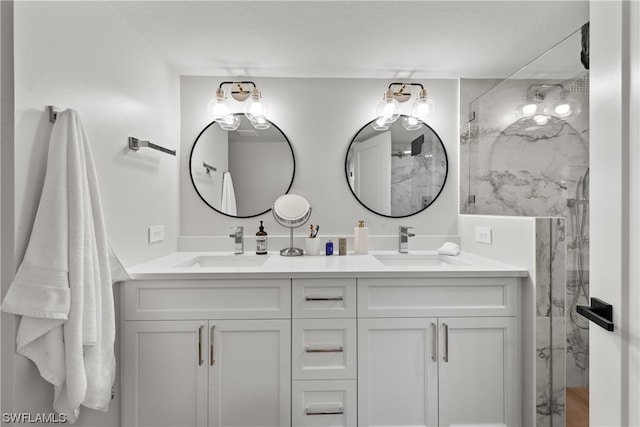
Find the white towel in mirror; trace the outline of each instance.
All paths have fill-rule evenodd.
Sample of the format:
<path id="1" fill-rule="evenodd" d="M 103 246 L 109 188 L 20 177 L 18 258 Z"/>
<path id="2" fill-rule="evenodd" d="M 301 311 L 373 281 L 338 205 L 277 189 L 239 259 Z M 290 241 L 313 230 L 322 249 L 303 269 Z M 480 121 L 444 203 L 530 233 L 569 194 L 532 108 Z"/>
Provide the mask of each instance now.
<path id="1" fill-rule="evenodd" d="M 223 182 L 221 210 L 224 213 L 235 216 L 237 215 L 235 194 L 232 180 L 231 176 L 229 172 L 223 172 Z"/>

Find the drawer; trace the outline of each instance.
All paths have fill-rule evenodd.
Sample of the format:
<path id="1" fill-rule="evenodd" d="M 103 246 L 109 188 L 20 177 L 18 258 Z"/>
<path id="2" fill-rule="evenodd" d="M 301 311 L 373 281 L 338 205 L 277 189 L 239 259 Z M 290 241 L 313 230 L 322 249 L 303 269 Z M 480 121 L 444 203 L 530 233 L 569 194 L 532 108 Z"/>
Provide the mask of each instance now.
<path id="1" fill-rule="evenodd" d="M 294 319 L 292 323 L 292 379 L 355 379 L 357 374 L 356 325 L 356 319 Z"/>
<path id="2" fill-rule="evenodd" d="M 357 422 L 356 415 L 356 380 L 327 380 L 325 381 L 292 381 L 292 425 L 297 427 L 302 426 L 311 426 L 315 427 L 326 426 L 350 426 L 355 427 Z"/>
<path id="3" fill-rule="evenodd" d="M 355 318 L 356 314 L 356 279 L 294 279 L 292 282 L 292 316 L 295 318 Z"/>
<path id="4" fill-rule="evenodd" d="M 223 280 L 131 281 L 125 283 L 123 287 L 123 295 L 124 315 L 126 320 L 225 319 L 267 319 L 290 318 L 291 308 L 290 279 L 245 280 L 228 279 Z"/>
<path id="5" fill-rule="evenodd" d="M 460 317 L 469 316 L 517 316 L 519 304 L 519 278 L 448 278 L 358 279 L 358 318 L 377 317 L 429 317 L 452 316 Z"/>

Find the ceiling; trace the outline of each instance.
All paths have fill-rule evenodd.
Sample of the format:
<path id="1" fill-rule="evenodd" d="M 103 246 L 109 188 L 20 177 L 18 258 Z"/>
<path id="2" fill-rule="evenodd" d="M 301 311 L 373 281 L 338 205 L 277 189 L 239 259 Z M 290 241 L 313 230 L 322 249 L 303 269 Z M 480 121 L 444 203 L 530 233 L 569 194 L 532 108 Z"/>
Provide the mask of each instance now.
<path id="1" fill-rule="evenodd" d="M 157 50 L 179 74 L 245 77 L 427 78 L 505 78 L 589 21 L 589 5 L 588 1 L 350 1 L 236 1 L 112 1 L 113 5 Z"/>

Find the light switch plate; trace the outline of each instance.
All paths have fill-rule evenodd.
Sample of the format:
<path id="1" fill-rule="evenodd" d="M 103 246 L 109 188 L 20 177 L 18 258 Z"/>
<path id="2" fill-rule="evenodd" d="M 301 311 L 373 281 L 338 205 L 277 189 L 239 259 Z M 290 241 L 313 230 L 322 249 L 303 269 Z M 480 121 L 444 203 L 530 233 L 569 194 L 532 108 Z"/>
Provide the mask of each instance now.
<path id="1" fill-rule="evenodd" d="M 475 236 L 476 242 L 488 244 L 492 244 L 492 231 L 490 227 L 475 227 Z"/>
<path id="2" fill-rule="evenodd" d="M 149 243 L 153 243 L 165 240 L 164 239 L 165 231 L 164 225 L 156 225 L 154 226 L 150 226 L 148 235 Z"/>

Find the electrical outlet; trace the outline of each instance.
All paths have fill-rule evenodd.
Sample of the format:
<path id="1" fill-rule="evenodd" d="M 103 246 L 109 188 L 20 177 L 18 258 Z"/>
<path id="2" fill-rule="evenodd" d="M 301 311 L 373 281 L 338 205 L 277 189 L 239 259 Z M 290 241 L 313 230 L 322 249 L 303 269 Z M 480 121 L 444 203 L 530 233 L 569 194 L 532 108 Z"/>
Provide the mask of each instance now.
<path id="1" fill-rule="evenodd" d="M 165 229 L 163 225 L 157 225 L 155 226 L 150 226 L 148 230 L 149 230 L 148 239 L 149 239 L 149 243 L 153 243 L 158 242 L 164 240 L 165 233 Z"/>
<path id="2" fill-rule="evenodd" d="M 489 227 L 476 227 L 475 230 L 475 236 L 476 242 L 490 244 L 492 243 L 492 235 L 491 228 Z"/>

